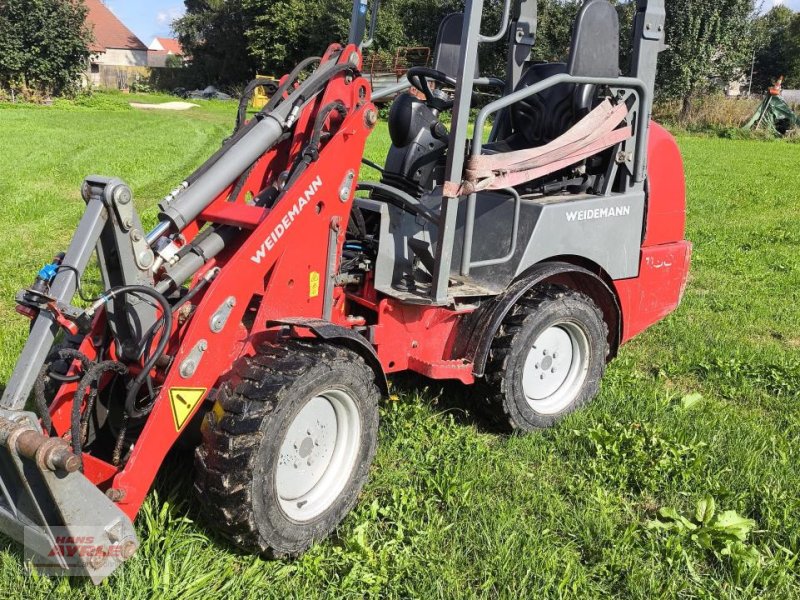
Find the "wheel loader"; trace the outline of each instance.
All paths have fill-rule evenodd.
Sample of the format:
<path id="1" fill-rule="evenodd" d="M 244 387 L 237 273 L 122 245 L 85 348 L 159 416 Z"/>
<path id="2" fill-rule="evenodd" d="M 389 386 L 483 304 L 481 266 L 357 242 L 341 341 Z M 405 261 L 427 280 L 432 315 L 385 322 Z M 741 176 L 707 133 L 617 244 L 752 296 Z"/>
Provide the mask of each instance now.
<path id="1" fill-rule="evenodd" d="M 499 30 L 482 28 L 483 0 L 466 0 L 463 12 L 442 19 L 431 67 L 411 67 L 405 81 L 374 96 L 362 69 L 362 50 L 370 46 L 378 20 L 378 0 L 354 0 L 349 40 L 304 61 L 285 76 L 267 104 L 250 118 L 241 110 L 231 137 L 160 202 L 157 225 L 145 231 L 129 185 L 115 177 L 89 175 L 81 186 L 86 208 L 69 246 L 44 266 L 16 296 L 17 311 L 31 320 L 30 333 L 0 401 L 0 531 L 22 542 L 34 565 L 101 580 L 135 554 L 139 542 L 132 524 L 167 454 L 180 438 L 194 444 L 194 490 L 210 524 L 244 551 L 275 557 L 294 557 L 331 533 L 357 502 L 376 450 L 380 399 L 388 394 L 386 376 L 406 370 L 431 379 L 460 381 L 483 411 L 505 431 L 532 432 L 552 425 L 596 396 L 606 365 L 624 343 L 677 308 L 686 283 L 692 245 L 684 240 L 685 190 L 681 158 L 674 139 L 651 119 L 658 53 L 665 48 L 665 0 L 637 0 L 629 65 L 620 65 L 620 21 L 608 0 L 586 0 L 577 15 L 566 62 L 545 63 L 529 61 L 537 30 L 536 0 L 505 0 Z M 374 102 L 393 97 L 387 123 L 391 146 L 382 165 L 364 159 L 365 143 L 380 121 Z M 477 64 L 481 45 L 507 45 L 506 73 L 486 75 Z M 90 296 L 81 281 L 93 260 L 102 277 L 102 294 Z M 360 178 L 364 162 L 381 173 L 377 182 Z"/>

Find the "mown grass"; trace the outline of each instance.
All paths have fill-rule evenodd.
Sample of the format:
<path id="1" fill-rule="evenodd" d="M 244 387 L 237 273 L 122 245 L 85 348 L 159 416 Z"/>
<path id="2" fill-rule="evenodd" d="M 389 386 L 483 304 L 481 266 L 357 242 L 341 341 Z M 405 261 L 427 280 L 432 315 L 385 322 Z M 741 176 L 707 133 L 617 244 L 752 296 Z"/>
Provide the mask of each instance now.
<path id="1" fill-rule="evenodd" d="M 693 271 L 684 302 L 676 313 L 625 347 L 610 367 L 598 400 L 549 431 L 523 437 L 497 435 L 470 409 L 464 388 L 404 378 L 395 381 L 396 398 L 383 403 L 379 450 L 370 481 L 357 508 L 334 535 L 295 561 L 266 561 L 236 552 L 199 520 L 186 456 L 172 455 L 135 523 L 143 544 L 136 557 L 98 589 L 81 580 L 48 579 L 25 571 L 17 545 L 0 541 L 0 596 L 32 598 L 57 597 L 129 598 L 444 597 L 799 598 L 797 555 L 800 550 L 800 412 L 800 307 L 800 231 L 797 226 L 799 144 L 681 137 L 689 188 L 689 236 L 695 243 Z M 71 106 L 0 111 L 0 299 L 0 381 L 6 379 L 24 339 L 26 323 L 13 313 L 13 295 L 53 253 L 65 246 L 81 212 L 80 181 L 90 171 L 117 175 L 131 183 L 146 219 L 154 219 L 153 203 L 227 136 L 233 108 L 203 107 L 195 113 L 160 114 Z M 687 534 L 647 528 L 668 506 L 690 518 L 703 497 L 713 496 L 720 511 L 733 510 L 756 522 L 741 544 L 758 558 L 750 564 L 715 540 L 707 547 Z M 385 128 L 377 130 L 367 156 L 379 160 L 386 150 Z"/>

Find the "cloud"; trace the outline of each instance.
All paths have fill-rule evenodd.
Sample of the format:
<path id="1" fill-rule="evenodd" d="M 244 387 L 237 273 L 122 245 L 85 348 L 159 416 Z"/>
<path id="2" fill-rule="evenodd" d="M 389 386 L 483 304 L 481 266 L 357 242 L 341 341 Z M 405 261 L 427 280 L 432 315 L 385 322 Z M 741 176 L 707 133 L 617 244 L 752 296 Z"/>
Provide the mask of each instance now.
<path id="1" fill-rule="evenodd" d="M 159 27 L 164 28 L 170 28 L 173 21 L 183 16 L 185 9 L 183 5 L 172 6 L 157 12 L 155 20 Z"/>

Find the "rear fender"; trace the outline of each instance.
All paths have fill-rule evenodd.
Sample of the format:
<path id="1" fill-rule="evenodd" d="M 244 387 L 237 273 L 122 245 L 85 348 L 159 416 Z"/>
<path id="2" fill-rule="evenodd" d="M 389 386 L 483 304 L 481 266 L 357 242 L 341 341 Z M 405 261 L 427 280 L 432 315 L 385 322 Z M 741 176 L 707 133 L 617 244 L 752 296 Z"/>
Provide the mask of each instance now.
<path id="1" fill-rule="evenodd" d="M 589 295 L 603 312 L 609 330 L 610 360 L 615 354 L 619 344 L 621 333 L 620 307 L 615 294 L 599 275 L 585 268 L 565 262 L 548 262 L 535 265 L 508 287 L 503 293 L 484 303 L 471 315 L 459 332 L 453 355 L 473 362 L 473 374 L 477 377 L 483 376 L 490 349 L 496 333 L 507 315 L 515 304 L 528 292 L 537 285 L 547 282 L 560 283 Z"/>

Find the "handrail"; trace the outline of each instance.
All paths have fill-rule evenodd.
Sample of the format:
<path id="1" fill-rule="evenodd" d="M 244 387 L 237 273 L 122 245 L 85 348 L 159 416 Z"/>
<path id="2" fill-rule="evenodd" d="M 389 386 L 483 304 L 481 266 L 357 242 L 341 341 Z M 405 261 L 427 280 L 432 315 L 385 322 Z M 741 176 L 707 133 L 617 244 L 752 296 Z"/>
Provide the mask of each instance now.
<path id="1" fill-rule="evenodd" d="M 650 115 L 642 108 L 648 98 L 646 84 L 639 79 L 627 77 L 611 78 L 596 78 L 564 74 L 555 75 L 487 104 L 479 113 L 475 121 L 471 152 L 471 156 L 480 156 L 483 146 L 483 130 L 489 116 L 521 100 L 539 93 L 553 86 L 564 83 L 606 85 L 621 88 L 631 88 L 638 94 L 639 100 L 638 120 L 636 130 L 636 148 L 633 171 L 634 179 L 637 183 L 644 180 L 644 162 L 646 155 L 646 148 L 644 148 Z M 461 275 L 468 275 L 472 267 L 489 266 L 483 261 L 479 263 L 471 262 L 472 239 L 474 234 L 474 225 L 477 195 L 473 193 L 467 197 L 466 215 L 462 247 L 461 268 Z"/>
<path id="2" fill-rule="evenodd" d="M 492 36 L 485 36 L 481 34 L 478 40 L 482 43 L 491 43 L 496 42 L 503 38 L 507 31 L 510 20 L 511 6 L 511 0 L 504 0 L 503 17 L 500 29 L 498 33 Z"/>
<path id="3" fill-rule="evenodd" d="M 371 101 L 378 102 L 402 92 L 410 88 L 411 84 L 407 81 L 400 81 L 398 84 L 384 88 L 372 95 Z"/>
<path id="4" fill-rule="evenodd" d="M 371 10 L 371 14 L 369 31 L 367 39 L 363 40 L 361 47 L 363 49 L 367 49 L 373 45 L 374 41 L 374 36 L 376 28 L 377 22 L 377 18 L 379 11 L 380 4 L 380 0 L 373 0 L 373 4 Z"/>

